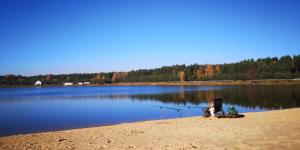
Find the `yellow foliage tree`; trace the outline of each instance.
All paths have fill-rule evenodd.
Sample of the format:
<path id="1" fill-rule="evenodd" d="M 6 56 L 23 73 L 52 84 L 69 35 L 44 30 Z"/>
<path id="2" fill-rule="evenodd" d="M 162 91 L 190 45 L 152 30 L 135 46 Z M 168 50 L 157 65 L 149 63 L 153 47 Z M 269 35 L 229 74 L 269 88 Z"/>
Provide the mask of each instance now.
<path id="1" fill-rule="evenodd" d="M 104 78 L 103 77 L 99 72 L 98 74 L 90 80 L 95 81 L 100 81 Z"/>

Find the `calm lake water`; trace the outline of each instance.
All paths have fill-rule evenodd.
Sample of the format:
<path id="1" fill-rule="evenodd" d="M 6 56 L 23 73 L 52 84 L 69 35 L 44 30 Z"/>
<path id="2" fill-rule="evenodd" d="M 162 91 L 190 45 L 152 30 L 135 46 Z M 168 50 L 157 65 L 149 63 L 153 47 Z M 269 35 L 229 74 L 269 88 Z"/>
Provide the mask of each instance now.
<path id="1" fill-rule="evenodd" d="M 202 109 L 197 107 L 202 107 L 207 105 L 207 99 L 211 99 L 215 97 L 222 97 L 224 101 L 223 109 L 226 111 L 228 106 L 235 106 L 239 112 L 249 112 L 300 107 L 300 85 L 286 86 L 182 86 L 124 86 L 102 87 L 59 87 L 37 88 L 0 88 L 0 136 L 34 132 L 47 131 L 96 126 L 138 121 L 160 119 L 194 116 L 202 115 Z M 166 107 L 180 109 L 183 111 L 173 110 L 159 107 Z"/>

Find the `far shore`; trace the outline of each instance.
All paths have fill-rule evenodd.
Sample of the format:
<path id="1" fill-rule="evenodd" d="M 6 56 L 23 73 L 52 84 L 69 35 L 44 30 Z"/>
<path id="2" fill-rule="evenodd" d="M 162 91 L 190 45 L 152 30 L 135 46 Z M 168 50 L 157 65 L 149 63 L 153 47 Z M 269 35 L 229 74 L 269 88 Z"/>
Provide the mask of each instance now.
<path id="1" fill-rule="evenodd" d="M 266 80 L 224 80 L 204 81 L 186 81 L 180 82 L 180 81 L 160 82 L 122 82 L 110 84 L 106 84 L 104 85 L 111 86 L 144 86 L 142 85 L 151 86 L 199 86 L 212 85 L 210 86 L 217 85 L 300 85 L 300 79 L 268 79 Z M 97 86 L 97 84 L 94 85 Z"/>
<path id="2" fill-rule="evenodd" d="M 300 79 L 265 79 L 261 80 L 220 80 L 200 81 L 185 81 L 181 82 L 179 81 L 159 82 L 119 82 L 113 83 L 95 84 L 79 85 L 75 83 L 71 86 L 76 86 L 74 87 L 81 86 L 215 86 L 213 85 L 218 86 L 225 85 L 223 86 L 230 85 L 300 85 Z M 29 87 L 37 87 L 33 85 L 25 86 L 27 85 L 23 85 L 17 86 L 18 85 L 13 86 L 5 85 L 0 85 L 0 88 L 8 88 Z M 43 85 L 39 87 L 47 87 L 62 86 L 64 85 L 56 84 L 51 84 L 47 85 L 43 84 Z"/>
<path id="3" fill-rule="evenodd" d="M 300 108 L 281 110 L 251 113 L 245 113 L 245 118 L 229 119 L 224 119 L 196 117 L 149 121 L 130 123 L 125 123 L 117 125 L 58 131 L 0 137 L 0 149 L 88 149 L 141 149 L 165 149 L 169 150 L 178 149 L 264 149 L 299 149 L 300 145 Z"/>

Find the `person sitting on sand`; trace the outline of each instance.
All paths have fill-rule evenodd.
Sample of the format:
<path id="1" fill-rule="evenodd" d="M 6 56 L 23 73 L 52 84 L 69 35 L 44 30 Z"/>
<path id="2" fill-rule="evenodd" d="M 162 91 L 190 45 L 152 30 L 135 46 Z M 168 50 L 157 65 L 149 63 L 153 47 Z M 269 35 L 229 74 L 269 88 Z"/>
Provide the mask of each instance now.
<path id="1" fill-rule="evenodd" d="M 205 117 L 215 117 L 217 113 L 218 116 L 223 115 L 224 115 L 224 112 L 222 106 L 223 101 L 222 98 L 219 98 L 217 97 L 212 100 L 208 100 L 208 106 L 209 107 L 205 108 L 203 117 L 204 116 Z"/>

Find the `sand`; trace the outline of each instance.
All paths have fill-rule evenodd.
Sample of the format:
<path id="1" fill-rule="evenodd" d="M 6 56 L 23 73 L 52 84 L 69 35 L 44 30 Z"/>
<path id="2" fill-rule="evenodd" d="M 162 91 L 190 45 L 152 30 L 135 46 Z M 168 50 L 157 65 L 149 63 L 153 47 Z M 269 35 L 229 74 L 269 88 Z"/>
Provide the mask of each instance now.
<path id="1" fill-rule="evenodd" d="M 252 113 L 246 113 L 245 118 L 233 119 L 225 119 L 194 117 L 177 119 L 150 121 L 131 123 L 126 123 L 117 125 L 60 131 L 31 134 L 10 136 L 0 138 L 0 149 L 53 149 L 57 150 L 64 149 L 150 149 L 183 149 L 264 149 L 300 149 L 300 108 Z"/>

